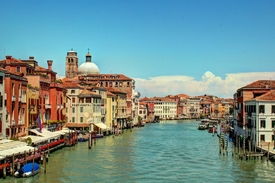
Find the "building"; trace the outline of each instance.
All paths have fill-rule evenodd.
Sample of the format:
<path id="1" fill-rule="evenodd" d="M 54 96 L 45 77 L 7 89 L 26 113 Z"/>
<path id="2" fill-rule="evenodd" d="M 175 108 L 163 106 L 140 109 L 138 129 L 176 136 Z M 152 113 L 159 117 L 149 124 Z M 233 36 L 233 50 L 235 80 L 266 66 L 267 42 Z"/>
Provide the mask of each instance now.
<path id="1" fill-rule="evenodd" d="M 67 52 L 66 61 L 66 68 L 65 72 L 66 70 L 65 77 L 68 78 L 73 78 L 77 76 L 78 68 L 78 61 L 77 52 L 75 52 L 72 48 L 71 50 Z"/>
<path id="2" fill-rule="evenodd" d="M 186 99 L 186 117 L 189 119 L 199 119 L 200 117 L 200 98 L 195 97 L 193 98 Z"/>
<path id="3" fill-rule="evenodd" d="M 6 123 L 6 116 L 5 99 L 5 70 L 1 68 L 0 69 L 0 140 L 6 137 L 6 129 L 9 128 L 8 125 L 8 123 Z"/>
<path id="4" fill-rule="evenodd" d="M 65 108 L 64 110 L 65 103 L 66 89 L 65 91 L 61 80 L 56 77 L 57 73 L 52 70 L 52 66 L 53 62 L 52 60 L 47 60 L 48 69 L 40 66 L 39 66 L 37 61 L 34 60 L 34 57 L 29 57 L 29 60 L 21 60 L 24 62 L 34 67 L 34 71 L 26 76 L 28 80 L 28 89 L 33 91 L 27 93 L 32 94 L 28 96 L 31 97 L 28 101 L 30 112 L 29 119 L 30 121 L 29 128 L 33 128 L 37 125 L 36 120 L 40 114 L 40 116 L 44 127 L 51 131 L 55 131 L 61 129 L 65 123 Z M 37 100 L 37 95 L 33 93 L 35 90 L 39 91 L 39 96 Z"/>
<path id="5" fill-rule="evenodd" d="M 136 111 L 135 111 L 134 105 L 135 97 L 134 92 L 135 84 L 134 80 L 122 74 L 100 74 L 99 69 L 96 64 L 92 62 L 92 55 L 88 52 L 86 56 L 85 62 L 78 67 L 77 74 L 78 75 L 68 74 L 69 78 L 64 78 L 62 81 L 66 88 L 70 88 L 71 84 L 83 86 L 94 89 L 99 88 L 107 88 L 110 96 L 110 93 L 116 95 L 117 105 L 116 114 L 117 114 L 115 118 L 108 117 L 108 119 L 104 113 L 102 113 L 102 118 L 105 124 L 118 124 L 119 127 L 127 127 L 127 119 L 132 119 Z M 71 73 L 72 69 L 75 74 L 75 68 L 77 68 L 77 62 L 68 61 L 72 59 L 77 55 L 75 51 L 71 50 L 71 51 L 67 53 L 66 62 L 66 73 Z M 104 98 L 100 98 L 105 101 L 101 104 L 105 106 L 104 107 L 103 111 L 106 110 L 106 106 L 104 102 L 107 103 L 107 93 Z M 106 121 L 109 120 L 115 120 L 117 121 Z"/>
<path id="6" fill-rule="evenodd" d="M 243 134 L 244 126 L 246 125 L 246 121 L 245 116 L 246 115 L 245 110 L 245 101 L 253 99 L 262 95 L 266 93 L 275 88 L 275 81 L 273 80 L 258 80 L 238 89 L 234 95 L 234 129 L 235 133 L 242 134 Z"/>
<path id="7" fill-rule="evenodd" d="M 247 145 L 249 140 L 251 139 L 252 143 L 252 147 L 253 151 L 257 147 L 268 145 L 268 143 L 271 143 L 272 147 L 274 145 L 275 121 L 275 90 L 270 90 L 270 91 L 262 95 L 250 100 L 247 100 L 244 102 L 245 106 L 245 119 L 246 123 L 243 127 L 244 131 L 244 136 L 247 140 Z"/>
<path id="8" fill-rule="evenodd" d="M 175 119 L 177 115 L 177 102 L 171 99 L 162 97 L 154 97 L 152 99 L 154 103 L 154 107 L 155 117 L 158 119 Z"/>
<path id="9" fill-rule="evenodd" d="M 29 72 L 28 69 L 29 69 L 28 65 L 21 61 L 16 59 L 11 56 L 6 56 L 5 60 L 0 61 L 0 67 L 6 70 L 4 79 L 5 101 L 5 105 L 6 115 L 4 120 L 4 124 L 5 130 L 4 135 L 8 138 L 18 138 L 26 135 L 26 116 L 27 112 L 26 97 L 28 81 L 26 77 L 23 77 Z"/>

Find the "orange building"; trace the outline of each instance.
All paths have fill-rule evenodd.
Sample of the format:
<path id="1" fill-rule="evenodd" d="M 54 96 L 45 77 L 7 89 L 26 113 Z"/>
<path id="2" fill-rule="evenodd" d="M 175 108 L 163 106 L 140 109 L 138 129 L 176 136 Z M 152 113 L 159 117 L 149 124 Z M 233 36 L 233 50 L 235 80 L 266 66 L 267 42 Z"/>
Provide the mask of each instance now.
<path id="1" fill-rule="evenodd" d="M 63 126 L 66 121 L 65 112 L 64 105 L 65 107 L 65 102 L 64 98 L 66 95 L 66 91 L 63 86 L 62 81 L 56 78 L 56 72 L 52 71 L 52 66 L 53 60 L 47 60 L 48 68 L 44 68 L 38 65 L 38 62 L 34 60 L 34 57 L 30 57 L 29 60 L 23 60 L 23 61 L 32 65 L 35 69 L 33 74 L 27 76 L 30 85 L 35 88 L 39 89 L 39 97 L 36 101 L 32 99 L 29 100 L 30 106 L 28 107 L 37 109 L 37 111 L 35 110 L 36 115 L 31 113 L 31 117 L 30 120 L 33 125 L 36 125 L 35 121 L 38 115 L 41 115 L 42 119 L 43 126 L 49 130 L 54 131 L 59 129 Z"/>

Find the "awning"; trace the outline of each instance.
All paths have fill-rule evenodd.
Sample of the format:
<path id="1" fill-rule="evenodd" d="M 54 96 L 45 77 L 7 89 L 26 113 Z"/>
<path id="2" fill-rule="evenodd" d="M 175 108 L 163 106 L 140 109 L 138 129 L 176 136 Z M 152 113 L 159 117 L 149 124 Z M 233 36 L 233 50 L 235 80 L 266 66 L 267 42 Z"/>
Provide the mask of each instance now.
<path id="1" fill-rule="evenodd" d="M 108 127 L 103 123 L 101 121 L 100 123 L 97 123 L 93 124 L 104 130 Z"/>
<path id="2" fill-rule="evenodd" d="M 36 129 L 30 129 L 29 131 L 36 134 L 36 135 L 48 138 L 56 138 L 60 136 L 61 134 L 56 133 L 48 131 L 49 130 L 43 129 L 42 128 L 42 132 L 40 132 Z"/>
<path id="3" fill-rule="evenodd" d="M 32 143 L 37 144 L 44 141 L 48 141 L 48 138 L 46 137 L 37 136 L 29 135 L 30 136 L 21 137 L 20 140 L 23 139 L 21 140 L 26 140 L 27 138 L 31 138 L 32 142 Z"/>

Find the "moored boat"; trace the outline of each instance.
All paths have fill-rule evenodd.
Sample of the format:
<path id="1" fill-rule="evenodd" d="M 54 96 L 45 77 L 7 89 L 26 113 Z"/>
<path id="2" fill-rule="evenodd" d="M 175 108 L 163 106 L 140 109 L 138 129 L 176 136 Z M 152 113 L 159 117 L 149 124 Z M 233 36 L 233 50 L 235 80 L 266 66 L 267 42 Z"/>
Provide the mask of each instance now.
<path id="1" fill-rule="evenodd" d="M 206 129 L 206 125 L 203 123 L 199 123 L 198 126 L 198 130 L 205 130 Z"/>
<path id="2" fill-rule="evenodd" d="M 40 166 L 39 168 L 39 164 L 38 164 L 34 162 L 35 163 L 28 163 L 21 168 L 22 169 L 17 170 L 14 174 L 14 176 L 19 178 L 20 177 L 29 177 L 35 175 L 39 172 Z"/>

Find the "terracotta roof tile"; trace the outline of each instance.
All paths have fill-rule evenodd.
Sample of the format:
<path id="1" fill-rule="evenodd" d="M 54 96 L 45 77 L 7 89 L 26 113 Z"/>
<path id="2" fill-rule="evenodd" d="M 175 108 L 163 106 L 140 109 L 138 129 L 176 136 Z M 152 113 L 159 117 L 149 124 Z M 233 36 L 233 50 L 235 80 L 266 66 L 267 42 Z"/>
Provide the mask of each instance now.
<path id="1" fill-rule="evenodd" d="M 254 82 L 253 82 L 239 89 L 255 88 L 275 88 L 275 80 L 259 80 Z"/>
<path id="2" fill-rule="evenodd" d="M 260 96 L 255 98 L 255 100 L 275 100 L 275 90 L 272 90 Z"/>

